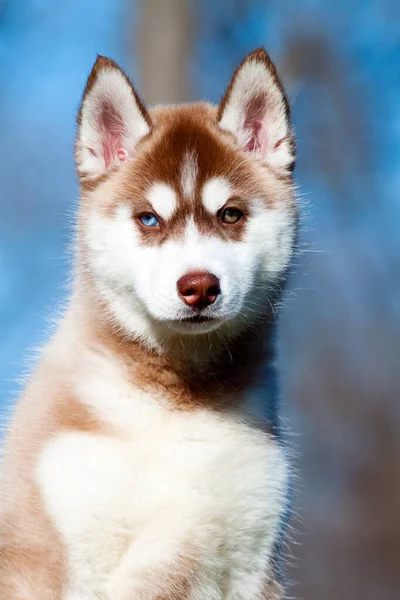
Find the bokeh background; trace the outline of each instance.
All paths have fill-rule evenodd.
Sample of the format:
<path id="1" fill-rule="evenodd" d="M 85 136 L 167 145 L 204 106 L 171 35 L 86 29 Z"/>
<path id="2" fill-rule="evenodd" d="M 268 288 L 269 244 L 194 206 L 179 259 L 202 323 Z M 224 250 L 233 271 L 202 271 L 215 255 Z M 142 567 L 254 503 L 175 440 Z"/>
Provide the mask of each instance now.
<path id="1" fill-rule="evenodd" d="M 298 143 L 297 179 L 303 219 L 301 248 L 281 319 L 280 364 L 283 382 L 283 412 L 299 478 L 296 495 L 295 541 L 289 546 L 288 596 L 306 600 L 398 600 L 400 596 L 400 142 L 400 3 L 395 0 L 295 0 L 68 0 L 0 0 L 0 403 L 3 408 L 14 401 L 27 350 L 41 342 L 50 316 L 65 296 L 68 267 L 67 249 L 78 192 L 73 160 L 75 117 L 86 78 L 97 53 L 111 56 L 127 69 L 147 103 L 208 99 L 218 101 L 235 65 L 251 49 L 264 44 L 277 64 L 290 98 Z"/>

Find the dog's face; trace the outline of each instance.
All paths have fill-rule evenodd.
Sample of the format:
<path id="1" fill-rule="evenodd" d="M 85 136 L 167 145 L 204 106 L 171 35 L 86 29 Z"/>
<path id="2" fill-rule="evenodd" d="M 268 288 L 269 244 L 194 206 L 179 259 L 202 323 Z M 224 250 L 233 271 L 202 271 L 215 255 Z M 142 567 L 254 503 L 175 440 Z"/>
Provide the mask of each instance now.
<path id="1" fill-rule="evenodd" d="M 149 338 L 154 330 L 162 334 L 202 334 L 221 327 L 239 331 L 267 309 L 291 258 L 296 230 L 296 211 L 291 174 L 294 161 L 294 147 L 286 99 L 273 67 L 264 51 L 255 51 L 239 66 L 219 108 L 204 104 L 159 108 L 147 112 L 122 71 L 111 60 L 99 58 L 90 76 L 80 111 L 76 156 L 83 192 L 81 212 L 81 257 L 84 269 L 119 326 L 127 334 Z"/>

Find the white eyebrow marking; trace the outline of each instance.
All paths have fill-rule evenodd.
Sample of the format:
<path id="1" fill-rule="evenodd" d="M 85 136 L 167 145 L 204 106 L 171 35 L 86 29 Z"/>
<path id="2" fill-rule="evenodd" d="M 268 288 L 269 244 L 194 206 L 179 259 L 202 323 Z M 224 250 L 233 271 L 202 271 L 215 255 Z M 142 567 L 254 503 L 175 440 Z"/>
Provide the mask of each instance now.
<path id="1" fill-rule="evenodd" d="M 195 192 L 196 188 L 196 184 L 198 172 L 198 166 L 196 156 L 194 151 L 187 151 L 184 156 L 181 169 L 181 185 L 183 196 L 189 199 L 194 199 Z"/>
<path id="2" fill-rule="evenodd" d="M 177 204 L 177 200 L 175 192 L 170 186 L 164 183 L 155 183 L 148 189 L 147 194 L 148 199 L 150 202 L 156 213 L 164 219 L 169 219 L 176 209 Z"/>
<path id="3" fill-rule="evenodd" d="M 213 214 L 216 214 L 218 211 L 232 195 L 232 190 L 227 180 L 221 177 L 217 177 L 209 180 L 205 184 L 202 191 L 202 201 L 206 209 Z"/>

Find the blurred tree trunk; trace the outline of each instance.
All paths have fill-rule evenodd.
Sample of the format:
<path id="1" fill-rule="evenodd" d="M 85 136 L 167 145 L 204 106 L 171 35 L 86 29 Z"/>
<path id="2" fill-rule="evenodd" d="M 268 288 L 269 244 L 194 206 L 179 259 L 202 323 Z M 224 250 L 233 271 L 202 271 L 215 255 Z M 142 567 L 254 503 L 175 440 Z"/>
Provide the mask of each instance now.
<path id="1" fill-rule="evenodd" d="M 139 41 L 139 63 L 142 95 L 147 104 L 183 102 L 189 100 L 190 96 L 187 65 L 191 42 L 190 3 L 186 0 L 139 0 L 140 17 L 138 21 L 140 25 L 140 30 L 137 34 Z"/>

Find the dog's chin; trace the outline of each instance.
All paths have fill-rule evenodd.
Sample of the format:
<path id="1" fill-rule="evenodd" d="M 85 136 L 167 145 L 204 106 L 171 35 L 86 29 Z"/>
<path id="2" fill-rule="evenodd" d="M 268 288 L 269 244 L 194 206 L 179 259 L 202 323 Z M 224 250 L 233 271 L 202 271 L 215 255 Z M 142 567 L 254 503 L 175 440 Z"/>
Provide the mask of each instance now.
<path id="1" fill-rule="evenodd" d="M 170 321 L 168 325 L 170 330 L 180 334 L 192 335 L 196 335 L 209 333 L 219 328 L 225 319 L 208 317 L 203 317 L 199 315 L 187 318 L 174 320 Z"/>

